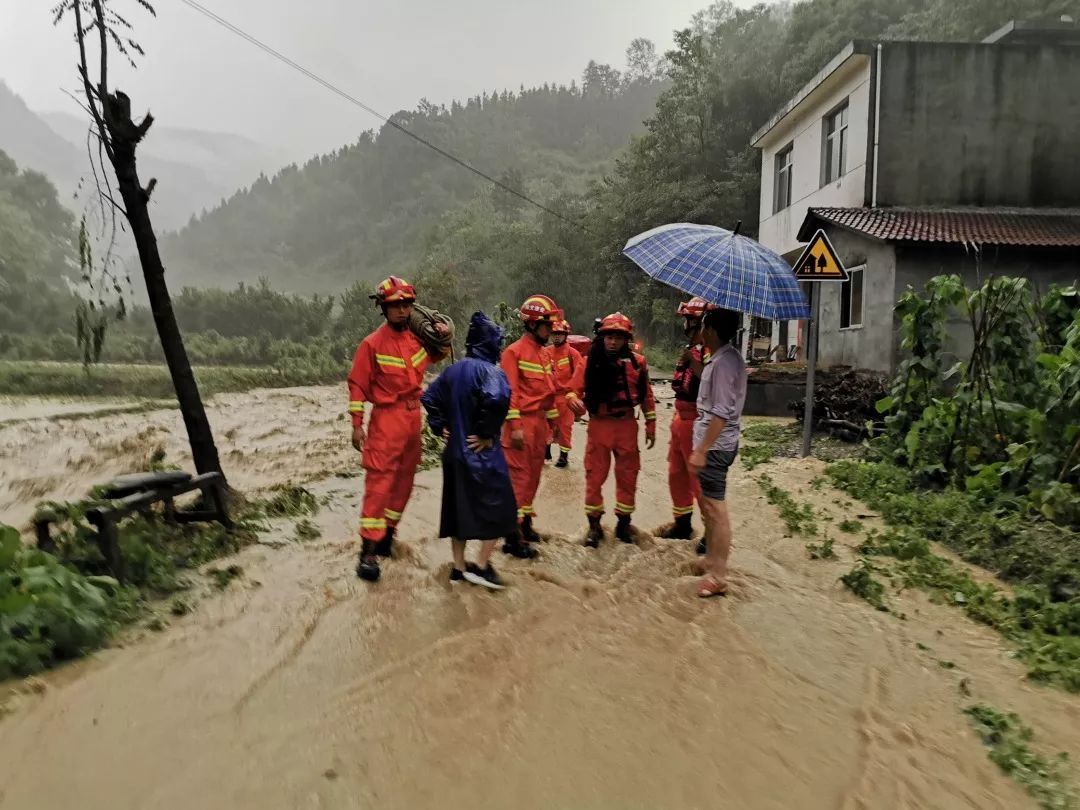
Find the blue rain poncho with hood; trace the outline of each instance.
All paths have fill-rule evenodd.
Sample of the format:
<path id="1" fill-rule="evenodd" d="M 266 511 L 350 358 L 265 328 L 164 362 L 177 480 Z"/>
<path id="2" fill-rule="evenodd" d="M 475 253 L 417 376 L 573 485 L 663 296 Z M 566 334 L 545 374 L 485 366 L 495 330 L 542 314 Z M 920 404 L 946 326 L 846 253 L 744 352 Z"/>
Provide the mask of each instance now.
<path id="1" fill-rule="evenodd" d="M 517 507 L 506 462 L 499 439 L 509 406 L 511 391 L 508 380 L 499 365 L 503 331 L 481 311 L 472 316 L 466 342 L 466 357 L 446 369 L 429 387 L 422 398 L 431 431 L 439 436 L 447 429 L 450 434 L 443 455 L 443 488 L 440 536 L 461 539 L 492 540 L 512 534 L 517 528 Z M 471 435 L 494 440 L 492 448 L 478 453 L 467 448 L 467 437 Z"/>

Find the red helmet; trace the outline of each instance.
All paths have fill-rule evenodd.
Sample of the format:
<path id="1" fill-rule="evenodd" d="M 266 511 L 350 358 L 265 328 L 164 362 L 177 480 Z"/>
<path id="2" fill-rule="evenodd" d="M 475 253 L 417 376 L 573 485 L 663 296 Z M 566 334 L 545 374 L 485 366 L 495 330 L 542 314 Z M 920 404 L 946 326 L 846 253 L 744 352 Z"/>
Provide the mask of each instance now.
<path id="1" fill-rule="evenodd" d="M 621 333 L 625 335 L 629 338 L 633 337 L 634 329 L 632 321 L 620 312 L 616 312 L 603 318 L 597 330 L 597 335 L 602 335 L 610 333 Z"/>
<path id="2" fill-rule="evenodd" d="M 571 326 L 567 320 L 563 319 L 553 323 L 552 328 L 552 333 L 564 334 L 569 335 L 572 331 Z"/>
<path id="3" fill-rule="evenodd" d="M 545 295 L 532 295 L 519 307 L 519 318 L 528 323 L 545 322 L 554 323 L 563 319 L 564 313 L 551 298 Z"/>
<path id="4" fill-rule="evenodd" d="M 396 302 L 414 302 L 416 298 L 415 288 L 401 277 L 391 276 L 378 284 L 375 293 L 372 297 L 381 305 Z"/>
<path id="5" fill-rule="evenodd" d="M 708 312 L 720 308 L 715 305 L 709 303 L 700 297 L 695 297 L 690 300 L 679 305 L 677 312 L 678 316 L 690 317 L 700 319 Z"/>

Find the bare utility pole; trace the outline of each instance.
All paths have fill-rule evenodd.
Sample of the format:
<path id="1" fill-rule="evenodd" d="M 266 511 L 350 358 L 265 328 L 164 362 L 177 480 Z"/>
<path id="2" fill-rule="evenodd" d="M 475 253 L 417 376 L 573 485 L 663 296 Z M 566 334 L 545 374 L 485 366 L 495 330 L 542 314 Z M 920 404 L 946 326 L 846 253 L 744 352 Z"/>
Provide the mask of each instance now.
<path id="1" fill-rule="evenodd" d="M 53 10 L 55 23 L 59 23 L 68 12 L 72 12 L 79 55 L 78 68 L 92 129 L 100 148 L 98 157 L 106 187 L 97 186 L 99 195 L 126 218 L 136 244 L 155 324 L 186 428 L 197 473 L 221 472 L 220 460 L 198 387 L 174 313 L 157 242 L 148 209 L 149 201 L 156 185 L 155 178 L 143 187 L 137 172 L 136 149 L 155 121 L 149 111 L 138 124 L 132 120 L 130 98 L 120 90 L 109 91 L 108 72 L 110 48 L 132 61 L 131 51 L 142 55 L 142 49 L 131 37 L 131 24 L 109 5 L 109 0 L 62 0 Z M 87 51 L 87 38 L 96 34 L 99 53 L 96 82 L 92 77 Z M 102 157 L 102 151 L 112 166 L 121 202 L 114 198 Z M 157 16 L 149 0 L 132 0 L 145 10 Z"/>

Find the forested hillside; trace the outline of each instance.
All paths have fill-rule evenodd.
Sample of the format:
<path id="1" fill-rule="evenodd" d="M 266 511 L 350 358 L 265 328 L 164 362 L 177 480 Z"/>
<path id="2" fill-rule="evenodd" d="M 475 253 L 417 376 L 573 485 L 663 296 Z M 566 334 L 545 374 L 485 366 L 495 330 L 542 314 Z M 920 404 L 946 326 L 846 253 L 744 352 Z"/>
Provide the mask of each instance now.
<path id="1" fill-rule="evenodd" d="M 44 175 L 30 171 L 22 171 L 11 157 L 0 150 L 0 325 L 0 356 L 15 335 L 33 332 L 49 336 L 60 330 L 71 330 L 75 301 L 66 291 L 65 276 L 74 275 L 75 233 L 72 214 L 59 202 L 56 190 Z"/>
<path id="2" fill-rule="evenodd" d="M 394 120 L 562 214 L 543 213 L 386 126 L 337 151 L 260 181 L 162 241 L 172 290 L 191 285 L 225 287 L 231 291 L 187 291 L 177 304 L 181 326 L 189 332 L 196 362 L 257 363 L 328 352 L 340 364 L 376 314 L 366 296 L 373 280 L 396 271 L 419 284 L 422 296 L 463 323 L 474 308 L 519 301 L 530 292 L 548 292 L 563 304 L 580 332 L 595 315 L 619 308 L 633 315 L 647 344 L 674 342 L 673 293 L 650 282 L 619 253 L 628 237 L 661 223 L 690 220 L 756 230 L 760 158 L 749 146 L 750 136 L 773 112 L 853 37 L 977 40 L 1011 19 L 1080 17 L 1080 0 L 811 0 L 741 9 L 720 1 L 694 17 L 662 62 L 643 39 L 634 42 L 623 70 L 590 62 L 579 84 L 490 93 L 445 107 L 426 103 Z M 56 207 L 43 179 L 0 164 L 0 280 L 25 298 L 1 297 L 0 318 L 35 337 L 6 349 L 7 357 L 74 356 L 70 295 L 34 299 L 59 273 L 71 250 L 73 224 Z M 146 312 L 137 312 L 107 339 L 105 359 L 154 360 L 160 356 Z M 26 229 L 31 203 L 55 214 Z M 325 296 L 313 303 L 285 293 Z M 25 201 L 34 188 L 39 203 Z"/>
<path id="3" fill-rule="evenodd" d="M 425 237 L 442 216 L 474 200 L 487 199 L 496 215 L 509 223 L 522 217 L 520 201 L 505 192 L 492 193 L 492 185 L 402 134 L 389 124 L 377 132 L 364 132 L 355 143 L 258 181 L 162 243 L 171 275 L 186 284 L 223 285 L 265 277 L 276 287 L 299 292 L 337 291 L 357 279 L 373 280 L 392 272 L 410 273 L 423 253 Z M 588 180 L 599 177 L 633 133 L 640 132 L 664 86 L 652 45 L 640 40 L 630 51 L 633 64 L 623 73 L 591 62 L 585 70 L 582 83 L 486 93 L 445 106 L 423 102 L 414 110 L 395 113 L 392 120 L 515 188 L 541 200 L 585 192 Z"/>
<path id="4" fill-rule="evenodd" d="M 165 243 L 171 271 L 188 282 L 227 284 L 236 279 L 269 278 L 275 286 L 302 292 L 336 290 L 357 279 L 368 281 L 395 271 L 418 279 L 428 293 L 460 317 L 471 307 L 519 297 L 539 287 L 567 303 L 571 317 L 582 323 L 604 308 L 625 307 L 640 321 L 651 340 L 669 337 L 671 295 L 652 287 L 619 254 L 631 235 L 664 222 L 687 220 L 756 229 L 759 157 L 749 146 L 750 134 L 853 37 L 974 40 L 1011 20 L 1080 15 L 1080 0 L 812 0 L 739 9 L 723 0 L 695 16 L 663 64 L 664 82 L 658 80 L 657 62 L 639 42 L 624 74 L 590 63 L 581 84 L 483 96 L 446 108 L 426 104 L 396 119 L 423 136 L 521 188 L 574 223 L 542 213 L 501 192 L 389 128 L 243 192 Z M 647 125 L 613 164 L 605 162 L 644 117 Z"/>

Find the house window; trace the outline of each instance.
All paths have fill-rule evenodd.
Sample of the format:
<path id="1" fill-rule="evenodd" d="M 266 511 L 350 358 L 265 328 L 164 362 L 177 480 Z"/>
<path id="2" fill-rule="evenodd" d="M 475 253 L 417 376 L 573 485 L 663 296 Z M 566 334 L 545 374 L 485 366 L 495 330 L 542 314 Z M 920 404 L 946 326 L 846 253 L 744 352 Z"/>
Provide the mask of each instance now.
<path id="1" fill-rule="evenodd" d="M 841 329 L 861 326 L 863 321 L 863 282 L 865 267 L 849 269 L 849 280 L 842 283 L 841 291 L 840 324 Z"/>
<path id="2" fill-rule="evenodd" d="M 848 105 L 845 101 L 842 106 L 832 112 L 823 119 L 823 141 L 822 186 L 839 180 L 846 173 L 846 164 L 848 129 Z"/>
<path id="3" fill-rule="evenodd" d="M 778 213 L 791 205 L 792 199 L 793 145 L 792 142 L 778 153 L 775 158 L 774 206 L 773 207 L 774 213 Z"/>

